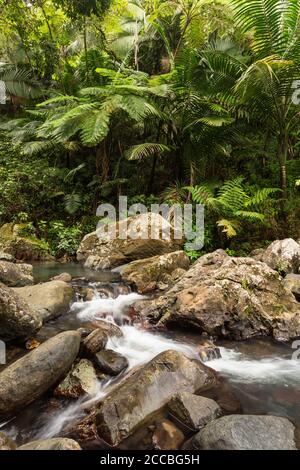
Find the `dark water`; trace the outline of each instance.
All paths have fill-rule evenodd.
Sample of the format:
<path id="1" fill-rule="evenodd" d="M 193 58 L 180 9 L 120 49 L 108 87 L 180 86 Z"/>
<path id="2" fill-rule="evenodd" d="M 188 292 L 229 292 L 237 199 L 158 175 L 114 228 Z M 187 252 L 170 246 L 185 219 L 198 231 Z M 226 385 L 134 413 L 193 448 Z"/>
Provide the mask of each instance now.
<path id="1" fill-rule="evenodd" d="M 96 281 L 103 282 L 115 282 L 120 280 L 120 275 L 109 270 L 103 271 L 96 271 L 84 268 L 84 266 L 78 263 L 60 263 L 50 261 L 52 262 L 33 263 L 33 275 L 36 282 L 43 282 L 48 280 L 52 277 L 58 275 L 62 273 L 68 273 L 74 278 L 84 278 L 88 281 L 92 282 Z"/>

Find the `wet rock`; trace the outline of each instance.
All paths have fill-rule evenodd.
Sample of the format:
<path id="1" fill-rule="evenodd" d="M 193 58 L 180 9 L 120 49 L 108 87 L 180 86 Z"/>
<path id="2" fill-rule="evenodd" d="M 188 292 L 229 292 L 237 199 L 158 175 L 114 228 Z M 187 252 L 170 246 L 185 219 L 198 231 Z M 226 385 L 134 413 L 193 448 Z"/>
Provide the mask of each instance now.
<path id="1" fill-rule="evenodd" d="M 8 253 L 18 260 L 29 261 L 45 261 L 55 259 L 47 252 L 48 248 L 44 242 L 33 236 L 28 237 L 22 236 L 22 229 L 24 228 L 24 224 L 6 223 L 0 229 L 0 249 L 7 253 Z"/>
<path id="2" fill-rule="evenodd" d="M 286 289 L 279 274 L 264 263 L 257 261 L 252 258 L 238 258 L 230 257 L 221 249 L 200 258 L 173 287 L 160 297 L 142 307 L 140 313 L 159 326 L 173 326 L 197 328 L 201 334 L 205 332 L 211 336 L 240 340 L 258 336 L 271 336 L 280 341 L 287 341 L 300 335 L 300 306 L 290 291 Z"/>
<path id="3" fill-rule="evenodd" d="M 284 279 L 283 284 L 284 282 L 285 287 L 292 292 L 298 301 L 300 300 L 300 274 L 288 274 Z"/>
<path id="4" fill-rule="evenodd" d="M 96 392 L 97 386 L 97 376 L 92 362 L 86 359 L 81 359 L 78 363 L 73 365 L 72 369 L 54 391 L 54 395 L 67 398 L 77 398 L 84 395 L 88 395 L 92 396 Z"/>
<path id="5" fill-rule="evenodd" d="M 134 285 L 139 293 L 144 294 L 158 288 L 162 284 L 168 285 L 174 282 L 171 276 L 174 269 L 182 268 L 183 270 L 188 269 L 190 263 L 188 257 L 184 251 L 178 251 L 131 262 L 124 267 L 121 272 L 122 279 L 127 282 Z"/>
<path id="6" fill-rule="evenodd" d="M 108 321 L 102 320 L 96 320 L 92 322 L 92 324 L 95 328 L 100 329 L 107 334 L 108 337 L 116 337 L 121 338 L 123 337 L 123 333 L 120 327 L 113 323 Z"/>
<path id="7" fill-rule="evenodd" d="M 6 417 L 32 402 L 39 397 L 58 381 L 62 377 L 68 372 L 78 353 L 80 344 L 80 335 L 75 331 L 68 331 L 59 334 L 45 342 L 43 344 L 9 366 L 0 373 L 0 416 Z"/>
<path id="8" fill-rule="evenodd" d="M 273 269 L 281 273 L 298 273 L 300 265 L 300 246 L 294 239 L 289 238 L 282 240 L 276 240 L 272 243 L 269 246 L 263 253 L 258 255 L 258 259 L 266 264 Z"/>
<path id="9" fill-rule="evenodd" d="M 41 327 L 42 323 L 35 315 L 31 307 L 12 289 L 0 283 L 0 339 L 5 341 L 19 338 L 21 339 L 25 339 Z"/>
<path id="10" fill-rule="evenodd" d="M 26 264 L 17 264 L 6 261 L 0 261 L 0 281 L 8 286 L 12 287 L 19 286 L 25 286 L 33 284 L 33 279 L 32 274 L 33 266 Z"/>
<path id="11" fill-rule="evenodd" d="M 112 350 L 103 350 L 95 354 L 95 362 L 97 366 L 101 371 L 105 373 L 113 376 L 117 375 L 129 366 L 127 358 L 116 352 Z"/>
<path id="12" fill-rule="evenodd" d="M 69 310 L 71 300 L 73 299 L 74 293 L 73 289 L 69 284 L 62 281 L 52 281 L 48 282 L 26 287 L 19 288 L 15 288 L 15 292 L 26 301 L 34 312 L 37 318 L 39 318 L 43 323 L 49 320 L 54 319 L 65 313 Z"/>
<path id="13" fill-rule="evenodd" d="M 163 254 L 179 250 L 183 244 L 183 240 L 174 240 L 174 230 L 167 220 L 163 218 L 158 214 L 147 213 L 125 219 L 109 225 L 109 230 L 106 234 L 99 231 L 88 234 L 83 239 L 77 252 L 77 257 L 78 261 L 85 262 L 86 267 L 100 270 L 122 265 L 131 261 Z M 162 231 L 166 237 L 159 237 L 159 235 L 156 240 L 151 234 L 155 233 L 160 234 Z M 112 232 L 116 233 L 116 237 L 110 237 Z M 122 239 L 118 237 L 122 232 Z"/>
<path id="14" fill-rule="evenodd" d="M 100 328 L 97 328 L 92 332 L 83 340 L 82 345 L 82 349 L 83 353 L 89 357 L 91 357 L 97 353 L 101 350 L 105 348 L 106 345 L 108 340 L 108 336 L 107 333 Z"/>
<path id="15" fill-rule="evenodd" d="M 62 273 L 60 274 L 55 276 L 50 279 L 50 280 L 55 281 L 62 281 L 68 283 L 72 281 L 72 276 L 68 273 Z"/>
<path id="16" fill-rule="evenodd" d="M 21 451 L 34 450 L 42 451 L 45 450 L 57 450 L 59 451 L 66 450 L 70 451 L 75 450 L 81 450 L 80 445 L 74 440 L 66 438 L 54 438 L 50 439 L 40 440 L 30 442 L 19 447 L 16 449 Z"/>
<path id="17" fill-rule="evenodd" d="M 184 440 L 184 434 L 169 420 L 166 419 L 156 424 L 152 439 L 154 449 L 161 450 L 179 450 Z"/>
<path id="18" fill-rule="evenodd" d="M 14 450 L 16 449 L 16 445 L 12 439 L 2 432 L 0 432 L 0 451 L 9 450 Z"/>
<path id="19" fill-rule="evenodd" d="M 99 436 L 111 445 L 118 444 L 140 426 L 156 411 L 166 405 L 174 394 L 174 390 L 189 391 L 191 393 L 212 387 L 216 382 L 216 377 L 214 371 L 198 361 L 188 359 L 185 355 L 176 351 L 164 351 L 147 364 L 133 373 L 113 389 L 96 408 L 94 415 L 95 425 Z M 84 438 L 85 432 L 84 425 L 79 431 L 80 435 Z"/>
<path id="20" fill-rule="evenodd" d="M 184 449 L 189 450 L 197 449 L 212 450 L 296 450 L 294 439 L 295 426 L 286 418 L 271 416 L 231 415 L 222 417 L 210 423 L 202 430 L 186 443 L 184 445 Z"/>
<path id="21" fill-rule="evenodd" d="M 214 400 L 186 392 L 181 392 L 174 396 L 168 404 L 168 409 L 170 416 L 174 418 L 191 430 L 198 430 L 204 427 L 208 423 L 221 416 L 221 410 L 218 404 Z"/>
<path id="22" fill-rule="evenodd" d="M 221 358 L 221 354 L 220 350 L 212 341 L 208 340 L 206 341 L 205 341 L 197 347 L 200 359 L 204 362 L 216 359 Z"/>

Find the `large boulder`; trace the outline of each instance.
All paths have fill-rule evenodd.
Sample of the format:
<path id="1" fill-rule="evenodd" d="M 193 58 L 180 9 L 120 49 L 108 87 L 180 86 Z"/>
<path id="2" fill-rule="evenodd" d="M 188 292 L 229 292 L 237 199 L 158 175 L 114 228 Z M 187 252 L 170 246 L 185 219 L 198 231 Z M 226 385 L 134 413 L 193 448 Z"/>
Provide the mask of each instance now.
<path id="1" fill-rule="evenodd" d="M 78 261 L 85 262 L 86 267 L 98 270 L 107 269 L 124 264 L 137 259 L 146 258 L 179 250 L 183 244 L 183 240 L 174 240 L 174 230 L 167 220 L 163 218 L 158 214 L 147 213 L 125 219 L 109 225 L 106 233 L 103 233 L 98 230 L 85 236 L 81 243 L 77 252 L 77 257 Z M 111 233 L 116 233 L 116 236 L 111 236 Z M 156 231 L 158 236 L 154 236 Z"/>
<path id="2" fill-rule="evenodd" d="M 184 445 L 184 450 L 268 450 L 296 450 L 294 438 L 295 427 L 288 419 L 274 416 L 234 415 L 228 415 L 220 418 L 210 423 Z"/>
<path id="3" fill-rule="evenodd" d="M 189 359 L 181 353 L 170 350 L 158 355 L 151 361 L 122 381 L 91 411 L 90 415 L 72 429 L 71 436 L 81 442 L 85 442 L 99 437 L 111 445 L 115 446 L 130 435 L 150 418 L 154 412 L 159 410 L 168 403 L 176 390 L 187 391 L 192 393 L 213 387 L 217 381 L 215 372 L 198 361 Z"/>
<path id="4" fill-rule="evenodd" d="M 33 278 L 32 274 L 33 268 L 31 265 L 25 264 L 17 264 L 10 262 L 2 260 L 0 263 L 0 281 L 10 287 L 25 286 L 33 284 Z"/>
<path id="5" fill-rule="evenodd" d="M 186 392 L 180 392 L 173 397 L 168 404 L 168 410 L 171 416 L 189 428 L 189 429 L 198 430 L 204 427 L 208 423 L 219 417 L 222 413 L 220 407 L 214 400 Z"/>
<path id="6" fill-rule="evenodd" d="M 210 335 L 238 340 L 242 340 L 257 336 L 273 336 L 276 340 L 286 341 L 300 335 L 300 305 L 289 290 L 285 288 L 282 279 L 279 274 L 264 263 L 256 261 L 252 258 L 237 258 L 229 257 L 222 249 L 215 252 L 201 257 L 174 286 L 159 298 L 135 307 L 140 309 L 141 313 L 160 325 L 169 325 L 193 327 Z"/>
<path id="7" fill-rule="evenodd" d="M 144 294 L 153 290 L 162 287 L 160 286 L 166 287 L 173 282 L 172 274 L 173 274 L 175 270 L 182 269 L 182 275 L 188 268 L 190 263 L 188 257 L 184 251 L 178 251 L 169 253 L 131 262 L 124 267 L 121 271 L 122 280 L 134 285 L 139 293 Z"/>
<path id="8" fill-rule="evenodd" d="M 0 339 L 6 341 L 18 338 L 24 339 L 31 335 L 42 326 L 41 320 L 37 318 L 32 309 L 24 299 L 17 295 L 17 293 L 12 289 L 0 283 Z"/>
<path id="9" fill-rule="evenodd" d="M 115 376 L 119 374 L 128 367 L 129 363 L 126 357 L 112 350 L 106 349 L 108 350 L 102 350 L 95 354 L 95 363 L 102 373 L 110 375 Z"/>
<path id="10" fill-rule="evenodd" d="M 59 281 L 51 281 L 31 286 L 23 287 L 14 289 L 17 294 L 28 303 L 35 314 L 43 323 L 47 321 L 58 317 L 68 311 L 74 295 L 74 291 L 71 285 L 65 282 L 57 280 Z"/>
<path id="11" fill-rule="evenodd" d="M 281 273 L 298 273 L 300 265 L 300 245 L 294 240 L 290 238 L 280 240 L 276 240 L 269 245 L 266 250 L 260 253 L 253 255 L 255 259 L 265 263 L 270 267 L 275 270 Z"/>
<path id="12" fill-rule="evenodd" d="M 30 442 L 21 446 L 17 448 L 18 451 L 39 450 L 37 451 L 50 450 L 56 450 L 60 451 L 65 450 L 71 451 L 76 450 L 81 450 L 80 445 L 75 441 L 71 439 L 65 438 L 53 438 L 51 439 L 39 440 Z"/>
<path id="13" fill-rule="evenodd" d="M 22 231 L 24 228 L 24 224 L 6 223 L 0 229 L 0 249 L 4 252 L 10 254 L 18 260 L 29 261 L 43 261 L 53 259 L 53 257 L 48 252 L 48 247 L 45 243 L 34 236 L 23 236 Z"/>
<path id="14" fill-rule="evenodd" d="M 78 332 L 74 331 L 68 331 L 59 334 L 50 339 L 26 355 L 9 366 L 0 373 L 0 417 L 6 417 L 19 410 L 39 397 L 58 381 L 62 377 L 68 372 L 78 353 L 80 344 L 80 336 Z"/>

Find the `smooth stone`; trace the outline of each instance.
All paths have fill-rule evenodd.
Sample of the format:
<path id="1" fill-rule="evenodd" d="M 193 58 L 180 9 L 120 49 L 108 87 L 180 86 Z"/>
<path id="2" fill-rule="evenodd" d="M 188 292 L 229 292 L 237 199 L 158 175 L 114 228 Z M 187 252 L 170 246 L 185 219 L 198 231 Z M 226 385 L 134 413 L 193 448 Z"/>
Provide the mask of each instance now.
<path id="1" fill-rule="evenodd" d="M 95 361 L 98 368 L 103 372 L 110 375 L 114 376 L 120 374 L 123 370 L 127 368 L 129 364 L 127 358 L 116 352 L 112 350 L 102 350 L 95 354 Z"/>
<path id="2" fill-rule="evenodd" d="M 192 438 L 184 444 L 184 450 L 284 450 L 296 450 L 295 441 L 294 442 L 295 427 L 287 418 L 272 416 L 244 415 L 228 415 L 220 418 L 210 423 Z"/>
<path id="3" fill-rule="evenodd" d="M 21 339 L 26 339 L 42 326 L 41 319 L 37 318 L 33 310 L 25 300 L 21 297 L 12 289 L 1 283 L 0 284 L 0 339 L 6 341 L 20 338 Z"/>
<path id="4" fill-rule="evenodd" d="M 82 342 L 82 349 L 83 353 L 89 357 L 93 356 L 97 353 L 105 348 L 107 343 L 108 339 L 107 333 L 101 328 L 97 328 L 88 335 Z"/>
<path id="5" fill-rule="evenodd" d="M 57 382 L 62 377 L 68 372 L 78 353 L 80 344 L 80 335 L 75 331 L 66 331 L 53 337 L 23 357 L 7 367 L 0 374 L 0 417 L 4 417 L 8 416 L 29 404 L 38 398 Z"/>
<path id="6" fill-rule="evenodd" d="M 56 318 L 68 312 L 72 300 L 74 296 L 74 291 L 71 285 L 62 281 L 50 281 L 48 282 L 26 287 L 19 288 L 15 288 L 15 292 L 20 296 L 28 303 L 35 314 L 43 323 Z"/>
<path id="7" fill-rule="evenodd" d="M 32 273 L 33 269 L 32 265 L 22 263 L 18 264 L 11 262 L 1 260 L 0 263 L 0 281 L 10 287 L 18 287 L 32 285 L 33 283 L 33 278 Z"/>
<path id="8" fill-rule="evenodd" d="M 220 407 L 214 400 L 186 392 L 181 392 L 174 396 L 168 404 L 168 409 L 171 418 L 174 417 L 177 422 L 182 423 L 191 430 L 198 430 L 204 427 L 208 423 L 221 416 L 222 412 Z"/>

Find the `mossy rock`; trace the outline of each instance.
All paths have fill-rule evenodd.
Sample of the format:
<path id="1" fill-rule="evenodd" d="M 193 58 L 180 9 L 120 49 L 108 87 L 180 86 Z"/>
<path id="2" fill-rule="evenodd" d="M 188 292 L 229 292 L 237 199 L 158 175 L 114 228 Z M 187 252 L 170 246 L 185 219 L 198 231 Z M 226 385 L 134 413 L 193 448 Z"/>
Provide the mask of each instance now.
<path id="1" fill-rule="evenodd" d="M 33 236 L 24 237 L 20 235 L 23 228 L 24 228 L 24 224 L 7 223 L 0 227 L 0 249 L 6 253 L 10 254 L 19 260 L 30 261 L 44 261 L 54 259 L 49 253 L 45 242 Z"/>

